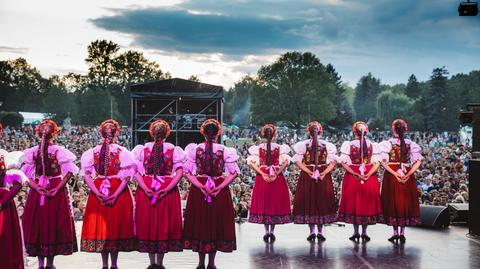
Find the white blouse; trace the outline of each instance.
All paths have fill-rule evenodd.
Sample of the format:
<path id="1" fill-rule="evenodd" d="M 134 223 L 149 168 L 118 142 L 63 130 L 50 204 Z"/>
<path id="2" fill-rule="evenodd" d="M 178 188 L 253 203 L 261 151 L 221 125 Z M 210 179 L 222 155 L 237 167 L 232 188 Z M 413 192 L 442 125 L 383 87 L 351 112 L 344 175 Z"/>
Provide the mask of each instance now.
<path id="1" fill-rule="evenodd" d="M 262 143 L 259 145 L 254 145 L 252 146 L 248 149 L 249 155 L 247 158 L 247 163 L 255 162 L 258 166 L 260 163 L 260 152 L 259 154 L 260 149 L 266 150 L 267 148 L 267 143 Z M 272 151 L 279 148 L 280 152 L 279 161 L 280 166 L 282 164 L 286 161 L 289 163 L 291 160 L 291 158 L 289 154 L 291 150 L 289 146 L 287 145 L 280 145 L 276 143 L 271 143 L 271 149 Z"/>
<path id="2" fill-rule="evenodd" d="M 343 163 L 348 164 L 346 165 L 351 165 L 352 163 L 350 156 L 350 155 L 351 146 L 358 148 L 360 148 L 360 141 L 358 140 L 355 140 L 351 141 L 345 141 L 342 145 L 340 151 L 340 155 L 339 160 Z M 372 145 L 372 151 L 371 161 L 372 163 L 381 162 L 382 160 L 382 154 L 381 149 L 378 143 L 371 142 L 370 140 L 366 139 L 367 147 L 371 147 L 369 146 Z"/>
<path id="3" fill-rule="evenodd" d="M 293 146 L 295 153 L 294 157 L 292 158 L 292 162 L 302 162 L 305 154 L 306 154 L 307 150 L 311 147 L 312 139 L 308 139 L 308 140 L 301 141 L 297 143 Z M 326 163 L 328 164 L 334 161 L 338 161 L 337 152 L 335 145 L 331 143 L 321 139 L 319 139 L 317 144 L 322 145 L 326 148 L 327 152 L 327 158 Z"/>

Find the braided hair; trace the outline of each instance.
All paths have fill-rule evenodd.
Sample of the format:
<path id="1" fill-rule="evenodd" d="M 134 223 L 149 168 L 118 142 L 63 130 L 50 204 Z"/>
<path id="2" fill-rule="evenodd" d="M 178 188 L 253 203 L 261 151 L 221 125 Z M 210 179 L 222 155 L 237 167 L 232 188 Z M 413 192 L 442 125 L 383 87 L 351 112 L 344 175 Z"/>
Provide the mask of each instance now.
<path id="1" fill-rule="evenodd" d="M 315 169 L 319 168 L 318 167 L 318 134 L 320 131 L 318 125 L 314 124 L 312 124 L 308 129 L 309 134 L 312 138 L 312 142 L 309 150 L 310 152 L 310 162 L 315 164 Z"/>
<path id="2" fill-rule="evenodd" d="M 220 130 L 218 125 L 213 122 L 209 123 L 207 123 L 203 128 L 206 141 L 205 150 L 205 163 L 207 171 L 207 175 L 211 175 L 213 168 L 213 144 L 217 139 L 218 134 Z"/>
<path id="3" fill-rule="evenodd" d="M 149 159 L 148 163 L 148 167 L 152 169 L 153 175 L 164 175 L 165 171 L 164 142 L 167 136 L 167 129 L 165 125 L 161 124 L 155 126 L 154 132 L 154 138 L 155 142 L 152 149 L 152 153 Z"/>
<path id="4" fill-rule="evenodd" d="M 365 123 L 362 122 L 355 125 L 354 131 L 357 137 L 361 138 L 360 139 L 361 156 L 364 158 L 368 153 L 368 147 L 365 135 L 367 132 L 368 128 Z M 364 126 L 364 128 L 360 128 L 360 126 Z"/>
<path id="5" fill-rule="evenodd" d="M 270 125 L 269 127 L 268 125 L 263 128 L 262 136 L 267 139 L 266 165 L 269 166 L 272 164 L 271 149 L 271 143 L 273 139 L 274 135 L 274 130 Z"/>
<path id="6" fill-rule="evenodd" d="M 402 120 L 395 120 L 393 125 L 393 129 L 396 134 L 397 134 L 400 141 L 400 159 L 402 163 L 404 160 L 404 158 L 407 154 L 407 149 L 405 141 L 405 134 L 407 130 L 406 125 L 406 123 Z"/>

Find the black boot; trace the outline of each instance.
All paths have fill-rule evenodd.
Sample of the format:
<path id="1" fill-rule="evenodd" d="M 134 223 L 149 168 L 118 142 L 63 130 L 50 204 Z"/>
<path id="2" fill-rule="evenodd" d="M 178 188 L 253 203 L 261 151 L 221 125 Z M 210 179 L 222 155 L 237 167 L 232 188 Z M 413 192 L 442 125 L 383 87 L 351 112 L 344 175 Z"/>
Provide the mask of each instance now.
<path id="1" fill-rule="evenodd" d="M 318 240 L 324 242 L 322 241 L 326 241 L 326 239 L 323 235 L 319 233 L 318 235 L 317 233 L 317 236 Z"/>
<path id="2" fill-rule="evenodd" d="M 314 242 L 316 237 L 315 234 L 312 234 L 307 237 L 307 241 L 312 242 Z"/>
<path id="3" fill-rule="evenodd" d="M 387 240 L 393 243 L 395 243 L 399 238 L 399 236 L 398 235 L 394 235 Z"/>
<path id="4" fill-rule="evenodd" d="M 356 242 L 358 242 L 360 238 L 360 235 L 359 234 L 356 234 L 352 235 L 350 238 L 349 236 L 349 240 Z"/>

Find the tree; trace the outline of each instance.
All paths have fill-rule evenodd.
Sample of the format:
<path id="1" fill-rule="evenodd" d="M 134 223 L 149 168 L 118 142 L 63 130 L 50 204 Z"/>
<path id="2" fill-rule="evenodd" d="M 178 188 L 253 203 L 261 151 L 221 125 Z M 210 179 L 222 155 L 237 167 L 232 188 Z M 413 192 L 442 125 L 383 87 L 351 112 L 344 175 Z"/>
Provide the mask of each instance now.
<path id="1" fill-rule="evenodd" d="M 409 121 L 410 117 L 411 109 L 414 103 L 409 97 L 402 93 L 396 93 L 392 90 L 387 90 L 380 93 L 377 98 L 377 120 L 383 124 L 382 128 L 386 129 L 394 119 L 398 118 L 402 118 Z"/>
<path id="2" fill-rule="evenodd" d="M 373 77 L 371 73 L 366 74 L 368 75 L 362 77 L 357 84 L 355 90 L 354 107 L 356 114 L 356 118 L 359 120 L 365 120 L 374 119 L 377 115 L 376 107 L 377 99 L 378 95 L 382 90 L 379 79 Z"/>
<path id="3" fill-rule="evenodd" d="M 45 92 L 43 96 L 43 104 L 42 111 L 51 115 L 50 119 L 51 118 L 60 123 L 66 118 L 71 116 L 74 113 L 75 109 L 74 97 L 73 93 L 69 93 L 64 83 L 61 78 L 55 75 L 48 79 Z"/>
<path id="4" fill-rule="evenodd" d="M 225 97 L 226 102 L 224 112 L 226 121 L 241 126 L 248 126 L 250 123 L 251 99 L 250 100 L 251 93 L 257 85 L 256 79 L 250 76 L 244 76 L 240 81 L 236 82 L 232 88 L 226 92 Z"/>
<path id="5" fill-rule="evenodd" d="M 413 99 L 416 99 L 421 95 L 419 82 L 414 74 L 413 74 L 409 77 L 405 90 L 405 94 L 409 97 Z"/>
<path id="6" fill-rule="evenodd" d="M 141 83 L 160 79 L 164 79 L 166 74 L 161 70 L 156 62 L 150 61 L 144 57 L 143 53 L 134 51 L 127 51 L 113 58 L 114 70 L 112 80 L 113 80 L 112 87 L 116 87 L 116 89 L 110 93 L 114 96 L 117 103 L 119 112 L 125 122 L 129 122 L 131 110 L 130 95 L 130 85 L 137 83 Z"/>
<path id="7" fill-rule="evenodd" d="M 188 79 L 188 80 L 196 82 L 201 82 L 199 77 L 195 75 L 191 75 Z"/>
<path id="8" fill-rule="evenodd" d="M 77 110 L 72 119 L 75 123 L 87 125 L 96 125 L 106 119 L 111 118 L 111 115 L 115 119 L 119 119 L 120 115 L 116 109 L 117 105 L 114 99 L 107 90 L 100 88 L 94 88 L 88 89 L 83 93 L 79 93 L 75 98 L 77 105 Z M 111 107 L 113 107 L 113 116 L 111 113 Z"/>
<path id="9" fill-rule="evenodd" d="M 17 127 L 21 126 L 24 120 L 23 116 L 20 113 L 16 112 L 7 112 L 1 111 L 0 114 L 0 121 L 3 126 L 8 126 Z"/>
<path id="10" fill-rule="evenodd" d="M 432 73 L 430 81 L 430 88 L 427 95 L 425 97 L 426 119 L 427 131 L 443 131 L 447 129 L 446 117 L 447 103 L 448 94 L 447 89 L 447 79 L 448 72 L 444 66 L 440 68 L 435 68 Z"/>
<path id="11" fill-rule="evenodd" d="M 336 104 L 335 108 L 335 112 L 336 116 L 333 120 L 329 121 L 329 124 L 338 127 L 344 127 L 352 123 L 353 117 L 353 111 L 351 105 L 348 101 L 346 94 L 346 85 L 342 85 L 341 76 L 337 73 L 332 64 L 327 64 L 326 69 L 327 73 L 329 73 L 335 85 L 335 92 L 334 103 Z"/>
<path id="12" fill-rule="evenodd" d="M 279 57 L 274 63 L 270 65 L 262 66 L 258 72 L 258 82 L 252 93 L 252 119 L 254 123 L 259 124 L 267 122 L 285 121 L 297 126 L 304 124 L 311 120 L 326 121 L 332 120 L 336 117 L 334 101 L 335 91 L 335 84 L 330 74 L 327 72 L 325 67 L 315 55 L 309 52 L 304 53 L 296 52 L 287 52 Z"/>
<path id="13" fill-rule="evenodd" d="M 44 86 L 45 79 L 43 79 L 37 68 L 31 66 L 24 58 L 19 58 L 14 60 L 0 61 L 0 100 L 2 103 L 2 110 L 9 111 L 24 111 L 39 112 L 42 106 L 42 95 L 41 91 Z"/>
<path id="14" fill-rule="evenodd" d="M 111 82 L 113 80 L 115 73 L 115 65 L 116 53 L 119 51 L 120 47 L 119 45 L 111 41 L 103 40 L 96 40 L 89 45 L 87 49 L 88 53 L 87 57 L 85 60 L 88 66 L 88 75 L 91 84 L 102 89 L 112 91 Z"/>

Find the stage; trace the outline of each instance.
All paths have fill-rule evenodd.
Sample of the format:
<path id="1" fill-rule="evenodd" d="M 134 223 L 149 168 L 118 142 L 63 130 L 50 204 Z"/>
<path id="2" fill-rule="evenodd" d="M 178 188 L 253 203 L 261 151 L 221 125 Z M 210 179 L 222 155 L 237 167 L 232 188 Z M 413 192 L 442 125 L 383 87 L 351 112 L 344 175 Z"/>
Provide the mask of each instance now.
<path id="1" fill-rule="evenodd" d="M 264 269 L 273 268 L 400 268 L 480 268 L 480 241 L 466 237 L 468 229 L 464 227 L 454 226 L 444 230 L 432 230 L 421 228 L 406 229 L 407 241 L 405 245 L 395 245 L 385 240 L 391 235 L 391 229 L 384 225 L 371 226 L 368 231 L 373 240 L 365 244 L 356 244 L 348 240 L 352 232 L 351 224 L 344 227 L 330 226 L 325 228 L 325 234 L 327 241 L 321 244 L 317 243 L 312 244 L 306 241 L 307 226 L 290 224 L 276 226 L 277 241 L 271 245 L 266 244 L 262 241 L 263 231 L 263 226 L 249 223 L 237 224 L 237 251 L 229 254 L 219 253 L 217 257 L 218 268 L 260 268 Z M 93 254 L 80 252 L 70 256 L 61 256 L 56 259 L 57 268 L 86 269 L 101 268 L 101 259 L 99 254 Z M 165 264 L 166 268 L 196 268 L 197 254 L 190 251 L 185 251 L 181 253 L 170 253 L 166 255 Z M 119 264 L 119 269 L 145 269 L 148 265 L 148 258 L 146 254 L 132 253 L 120 253 Z M 36 269 L 36 260 L 30 259 L 29 269 Z M 77 222 L 77 235 L 81 230 L 81 222 Z"/>

